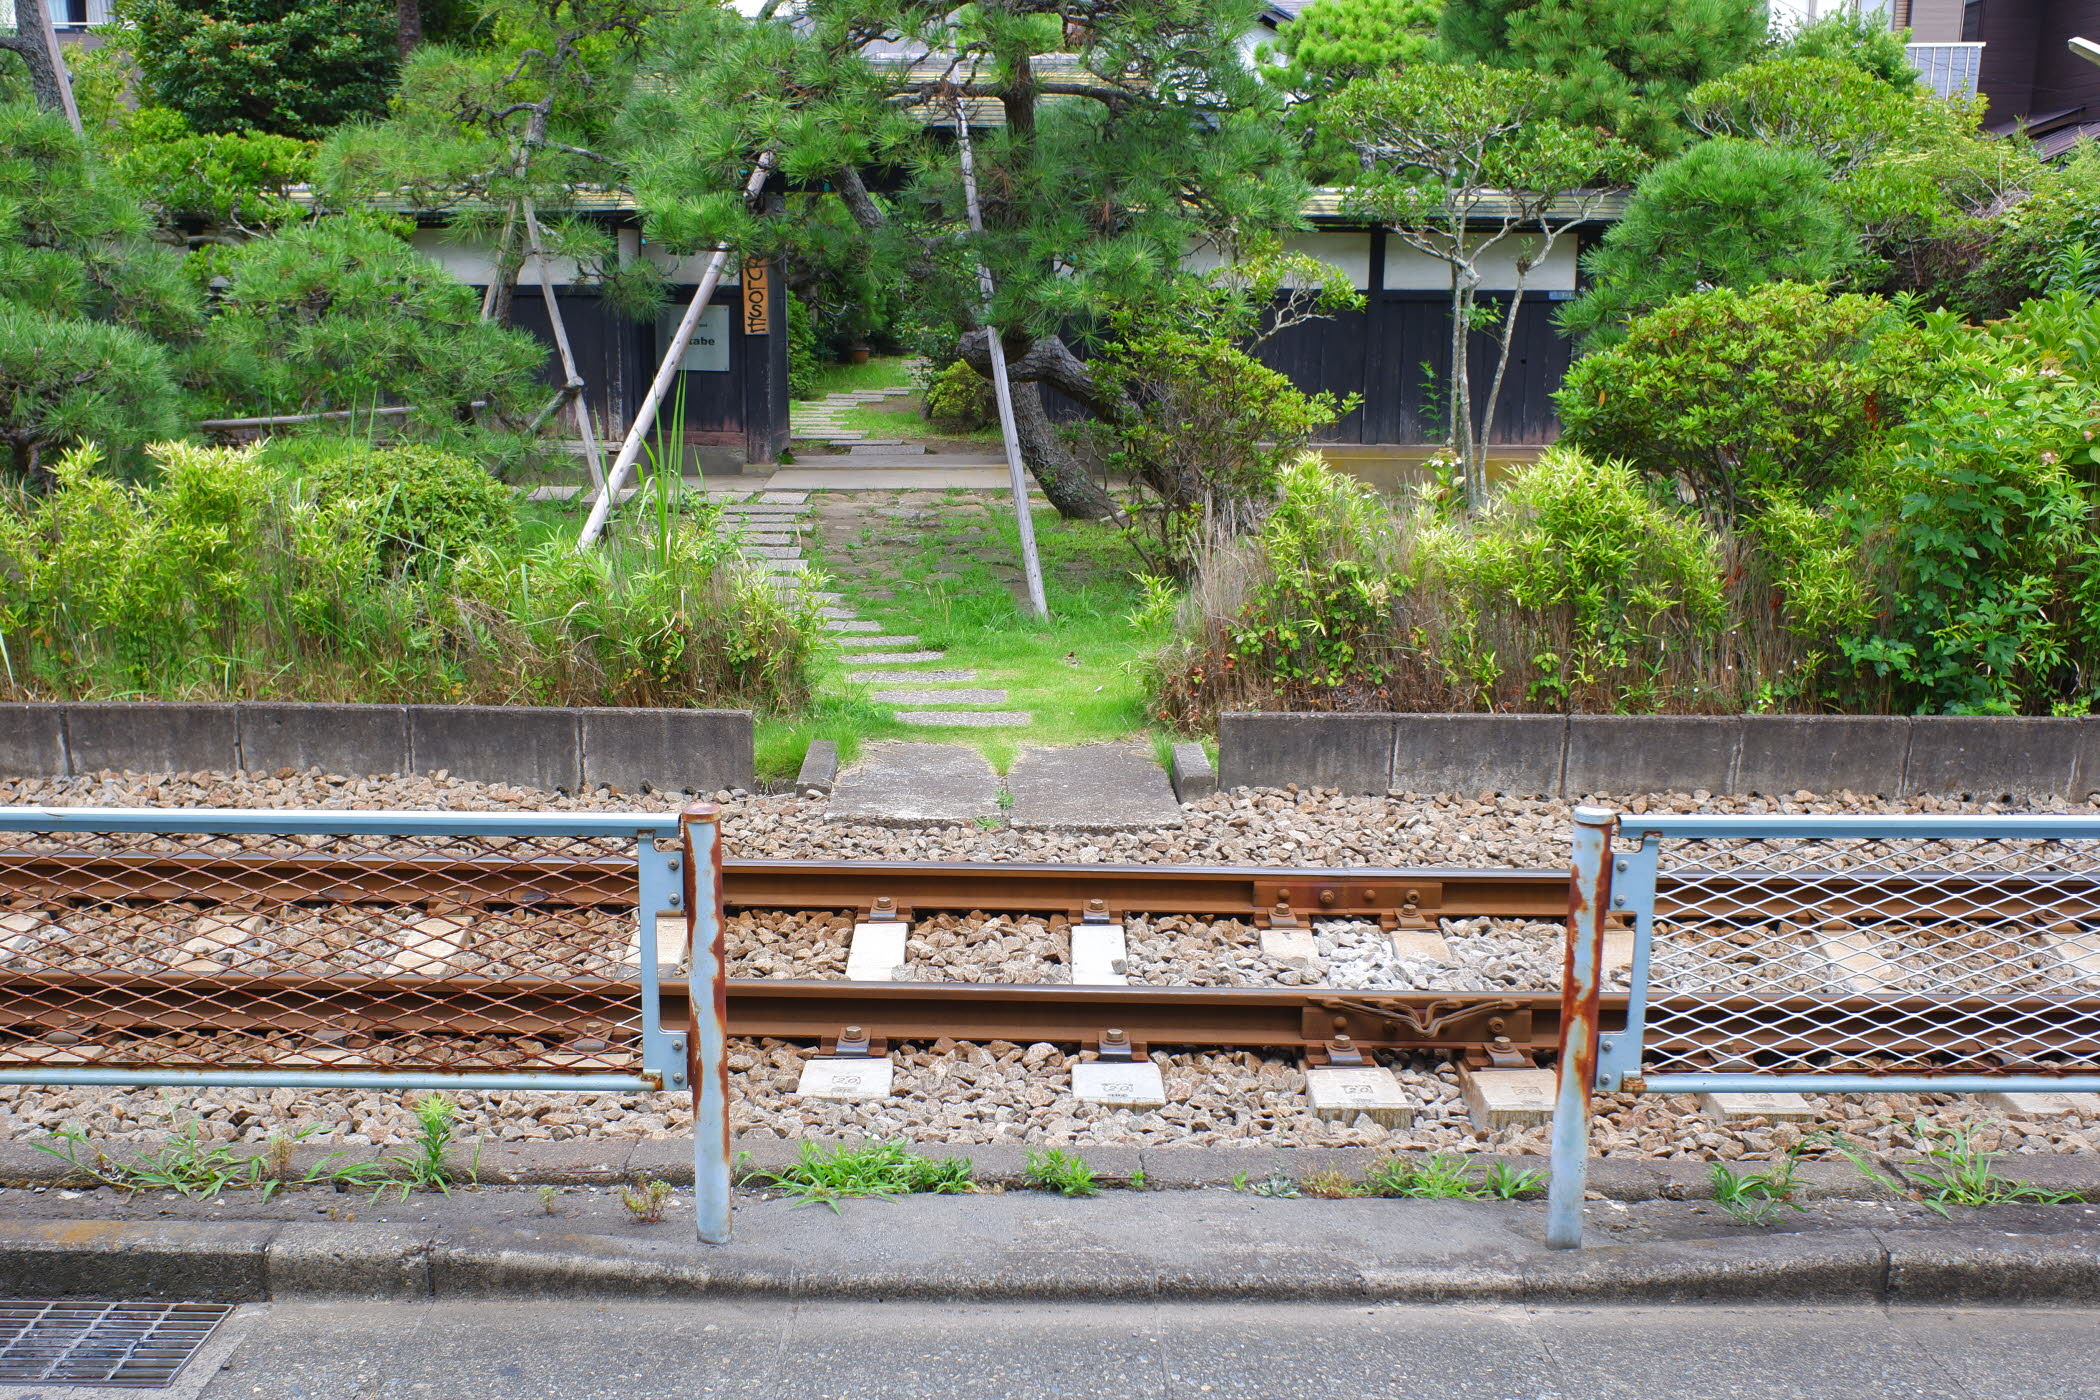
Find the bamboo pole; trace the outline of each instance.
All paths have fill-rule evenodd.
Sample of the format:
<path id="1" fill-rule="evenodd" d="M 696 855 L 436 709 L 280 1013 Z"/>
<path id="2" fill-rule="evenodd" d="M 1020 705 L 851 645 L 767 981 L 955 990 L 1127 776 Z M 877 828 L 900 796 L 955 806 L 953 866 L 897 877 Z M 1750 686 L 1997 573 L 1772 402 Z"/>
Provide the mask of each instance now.
<path id="1" fill-rule="evenodd" d="M 980 257 L 977 262 L 978 280 L 986 317 L 987 347 L 1004 450 L 1007 462 L 1019 541 L 1031 606 L 1038 619 L 1047 621 L 1049 616 L 1028 495 L 1028 482 L 1021 459 L 1004 348 L 997 328 L 989 320 L 996 288 L 988 265 Z M 961 168 L 969 224 L 973 233 L 982 234 L 983 224 L 967 115 L 959 98 L 954 100 Z"/>
<path id="2" fill-rule="evenodd" d="M 675 330 L 655 376 L 628 429 L 620 451 L 580 533 L 577 549 L 588 549 L 602 536 L 611 510 L 641 454 L 647 434 L 658 409 L 669 390 L 693 334 L 718 285 L 731 250 L 727 241 L 716 246 L 692 299 Z M 760 155 L 744 190 L 746 200 L 756 198 L 771 171 L 777 156 L 768 150 Z"/>

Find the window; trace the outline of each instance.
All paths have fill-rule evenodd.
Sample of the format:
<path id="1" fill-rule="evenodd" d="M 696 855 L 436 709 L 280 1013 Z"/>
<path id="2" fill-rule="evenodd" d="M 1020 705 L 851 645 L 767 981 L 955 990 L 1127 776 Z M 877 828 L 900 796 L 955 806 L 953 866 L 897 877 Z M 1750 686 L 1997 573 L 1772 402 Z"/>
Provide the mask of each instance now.
<path id="1" fill-rule="evenodd" d="M 1982 29 L 1985 0 L 1964 0 L 1962 18 L 1962 28 L 1961 39 L 1965 42 L 1981 41 L 1983 37 Z"/>

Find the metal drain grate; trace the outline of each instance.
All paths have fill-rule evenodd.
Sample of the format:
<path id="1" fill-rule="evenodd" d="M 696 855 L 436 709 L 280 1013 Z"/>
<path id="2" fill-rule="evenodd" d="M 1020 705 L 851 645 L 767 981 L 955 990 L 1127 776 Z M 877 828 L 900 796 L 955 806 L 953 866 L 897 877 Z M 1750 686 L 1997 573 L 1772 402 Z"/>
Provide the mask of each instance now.
<path id="1" fill-rule="evenodd" d="M 0 1301 L 0 1385 L 47 1384 L 143 1389 L 166 1388 L 233 1309 L 231 1304 L 63 1301 Z"/>

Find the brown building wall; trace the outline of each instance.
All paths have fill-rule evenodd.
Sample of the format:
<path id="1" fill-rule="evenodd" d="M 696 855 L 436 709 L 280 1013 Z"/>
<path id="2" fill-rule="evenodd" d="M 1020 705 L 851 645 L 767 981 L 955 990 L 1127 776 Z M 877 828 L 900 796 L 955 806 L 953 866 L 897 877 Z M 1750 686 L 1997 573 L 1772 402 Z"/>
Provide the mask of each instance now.
<path id="1" fill-rule="evenodd" d="M 2100 117 L 2100 67 L 2069 52 L 2068 40 L 2079 35 L 2100 42 L 2100 0 L 2055 0 L 2040 18 L 2031 93 L 2031 112 L 2039 113 L 2086 107 L 2088 121 Z"/>

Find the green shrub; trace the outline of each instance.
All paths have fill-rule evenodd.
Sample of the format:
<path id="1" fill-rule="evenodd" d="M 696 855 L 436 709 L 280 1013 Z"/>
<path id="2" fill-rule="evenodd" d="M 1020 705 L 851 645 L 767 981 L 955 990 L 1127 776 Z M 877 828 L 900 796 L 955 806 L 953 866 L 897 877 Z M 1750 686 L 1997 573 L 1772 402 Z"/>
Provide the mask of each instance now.
<path id="1" fill-rule="evenodd" d="M 292 462 L 317 503 L 324 507 L 345 507 L 379 541 L 381 563 L 390 570 L 443 568 L 474 549 L 502 549 L 517 538 L 516 499 L 512 491 L 467 457 L 423 445 L 371 448 L 337 439 L 294 439 L 272 444 L 265 455 Z"/>
<path id="2" fill-rule="evenodd" d="M 1831 297 L 1808 285 L 1777 283 L 1743 291 L 1718 289 L 1677 298 L 1630 324 L 1624 342 L 1578 361 L 1556 395 L 1566 441 L 1598 456 L 1624 459 L 1644 474 L 1682 489 L 1718 524 L 1737 525 L 1768 495 L 1788 492 L 1814 501 L 1849 478 L 1862 455 L 1934 389 L 1925 356 L 1900 317 L 1881 299 L 1854 295 Z"/>
<path id="3" fill-rule="evenodd" d="M 1203 728 L 1220 709 L 1246 705 L 1298 708 L 1361 706 L 1376 696 L 1397 665 L 1401 641 L 1393 609 L 1408 587 L 1403 551 L 1389 511 L 1373 490 L 1328 468 L 1317 453 L 1303 452 L 1280 470 L 1276 503 L 1256 533 L 1207 554 L 1195 585 L 1181 605 L 1181 636 L 1148 662 L 1148 692 L 1155 717 L 1184 732 Z M 1159 607 L 1174 607 L 1172 594 L 1154 585 Z"/>
<path id="4" fill-rule="evenodd" d="M 809 311 L 800 298 L 790 293 L 787 299 L 788 356 L 790 393 L 793 398 L 806 400 L 818 398 L 818 385 L 823 368 L 818 340 Z"/>
<path id="5" fill-rule="evenodd" d="M 178 393 L 162 348 L 130 327 L 36 314 L 0 301 L 0 445 L 9 449 L 7 464 L 18 478 L 34 477 L 46 468 L 45 457 L 58 447 L 81 441 L 100 441 L 122 451 L 177 429 Z"/>
<path id="6" fill-rule="evenodd" d="M 166 442 L 151 449 L 160 477 L 152 486 L 127 485 L 96 471 L 93 453 L 75 450 L 58 463 L 50 492 L 0 495 L 0 657 L 7 696 L 22 698 L 130 697 L 793 708 L 805 700 L 821 632 L 813 604 L 779 594 L 704 522 L 680 522 L 645 544 L 620 543 L 580 554 L 566 538 L 521 551 L 512 526 L 478 525 L 457 496 L 432 497 L 461 509 L 455 537 L 483 527 L 483 539 L 462 543 L 449 570 L 422 567 L 446 545 L 408 551 L 370 495 L 319 493 L 255 452 Z"/>
<path id="7" fill-rule="evenodd" d="M 2093 702 L 2095 665 L 2100 663 L 2100 545 L 2091 528 L 2093 452 L 2085 425 L 2094 389 L 2069 377 L 1999 372 L 1976 376 L 1942 394 L 1897 436 L 1849 508 L 1873 573 L 1884 585 L 1881 616 L 1842 639 L 1849 658 L 1892 686 L 1895 707 L 1920 713 L 2084 713 Z M 2100 329 L 2100 317 L 2087 302 L 2086 316 Z"/>
<path id="8" fill-rule="evenodd" d="M 1448 609 L 1437 625 L 1445 655 L 1497 662 L 1490 638 L 1516 639 L 1514 661 L 1527 663 L 1526 701 L 1546 709 L 1648 710 L 1692 688 L 1681 673 L 1719 636 L 1725 619 L 1720 541 L 1698 521 L 1653 501 L 1628 465 L 1590 458 L 1570 447 L 1555 447 L 1515 471 L 1488 510 L 1464 522 L 1431 521 L 1420 528 L 1416 545 L 1422 576 L 1444 594 Z"/>
<path id="9" fill-rule="evenodd" d="M 1185 574 L 1201 554 L 1259 528 L 1277 498 L 1279 474 L 1322 431 L 1354 409 L 1358 398 L 1300 392 L 1288 377 L 1264 365 L 1224 337 L 1178 329 L 1128 325 L 1092 366 L 1106 394 L 1123 398 L 1130 408 L 1108 431 L 1107 465 L 1133 482 L 1134 542 L 1158 572 Z"/>
<path id="10" fill-rule="evenodd" d="M 972 432 L 982 430 L 996 421 L 997 410 L 994 386 L 966 362 L 957 360 L 932 378 L 924 392 L 924 415 L 935 427 L 948 432 Z"/>

